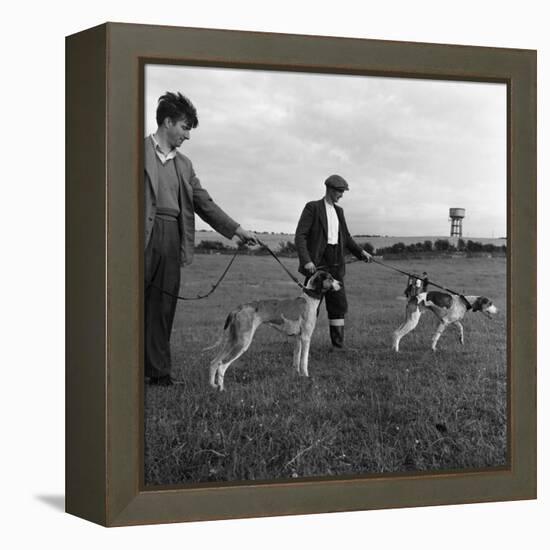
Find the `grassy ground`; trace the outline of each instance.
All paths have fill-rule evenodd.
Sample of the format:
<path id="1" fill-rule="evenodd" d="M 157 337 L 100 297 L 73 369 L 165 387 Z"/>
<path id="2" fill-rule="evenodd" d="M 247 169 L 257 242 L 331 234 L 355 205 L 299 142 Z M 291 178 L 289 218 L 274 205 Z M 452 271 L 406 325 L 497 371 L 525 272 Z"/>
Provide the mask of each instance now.
<path id="1" fill-rule="evenodd" d="M 239 257 L 223 284 L 209 299 L 179 304 L 172 339 L 174 374 L 186 383 L 170 388 L 145 387 L 145 479 L 147 484 L 184 484 L 200 482 L 285 479 L 325 476 L 493 467 L 506 464 L 506 266 L 503 258 L 434 260 L 422 265 L 396 263 L 397 268 L 417 272 L 427 270 L 433 280 L 464 293 L 485 295 L 494 300 L 501 313 L 493 320 L 470 312 L 464 320 L 465 346 L 460 346 L 457 332 L 451 326 L 440 339 L 438 353 L 430 352 L 430 341 L 438 321 L 430 312 L 424 314 L 417 330 L 403 338 L 399 355 L 391 351 L 391 332 L 403 321 L 405 301 L 401 298 L 406 278 L 377 265 L 349 264 L 346 281 L 350 309 L 346 321 L 346 342 L 354 349 L 344 354 L 330 352 L 326 315 L 323 308 L 311 345 L 310 379 L 299 378 L 291 369 L 293 340 L 268 327 L 260 327 L 251 348 L 225 374 L 225 393 L 214 392 L 208 385 L 208 364 L 214 352 L 200 350 L 216 341 L 228 312 L 237 305 L 254 299 L 294 297 L 299 291 L 271 257 Z M 184 271 L 183 294 L 191 295 L 207 290 L 229 260 L 227 256 L 199 256 L 191 267 Z M 290 269 L 296 270 L 296 260 L 284 260 Z"/>

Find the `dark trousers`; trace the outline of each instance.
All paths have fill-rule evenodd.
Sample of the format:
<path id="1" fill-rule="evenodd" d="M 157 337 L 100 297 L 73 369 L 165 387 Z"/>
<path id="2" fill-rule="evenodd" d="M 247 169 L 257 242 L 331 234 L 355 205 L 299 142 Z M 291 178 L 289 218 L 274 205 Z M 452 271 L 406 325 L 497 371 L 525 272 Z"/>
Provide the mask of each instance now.
<path id="1" fill-rule="evenodd" d="M 348 307 L 343 278 L 343 267 L 340 263 L 338 255 L 338 245 L 327 245 L 322 260 L 322 264 L 321 268 L 327 271 L 342 284 L 342 288 L 338 291 L 328 291 L 325 296 L 325 302 L 330 325 L 336 325 L 343 324 L 345 315 L 347 313 Z"/>
<path id="2" fill-rule="evenodd" d="M 170 339 L 176 307 L 177 299 L 161 291 L 160 288 L 174 295 L 178 294 L 180 283 L 180 240 L 179 228 L 176 218 L 156 216 L 150 240 L 146 249 L 144 262 L 145 280 L 144 328 L 145 344 L 145 376 L 152 377 L 157 377 L 169 375 L 171 371 Z"/>

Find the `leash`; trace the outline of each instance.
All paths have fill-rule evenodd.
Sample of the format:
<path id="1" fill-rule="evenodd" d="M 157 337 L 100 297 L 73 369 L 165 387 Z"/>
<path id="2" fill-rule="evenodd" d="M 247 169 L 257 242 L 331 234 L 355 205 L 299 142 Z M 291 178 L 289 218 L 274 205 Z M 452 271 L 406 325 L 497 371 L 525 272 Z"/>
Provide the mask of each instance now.
<path id="1" fill-rule="evenodd" d="M 289 276 L 301 289 L 305 288 L 303 284 L 293 275 L 279 259 L 275 253 L 264 243 L 258 239 L 257 238 L 258 243 L 267 250 L 270 255 L 279 263 L 284 270 Z"/>
<path id="2" fill-rule="evenodd" d="M 472 306 L 463 294 L 452 289 L 443 286 L 435 282 L 428 278 L 427 283 L 455 295 L 460 297 L 465 303 L 469 310 Z M 372 257 L 371 261 L 388 269 L 390 269 L 407 276 L 416 279 L 423 279 L 415 274 L 404 271 L 389 265 L 383 262 Z M 354 263 L 362 260 L 356 260 L 346 263 Z"/>
<path id="3" fill-rule="evenodd" d="M 200 300 L 207 298 L 214 293 L 227 274 L 240 251 L 237 249 L 231 258 L 228 264 L 217 281 L 206 294 L 189 297 L 176 295 L 165 290 L 150 282 L 146 287 L 152 286 L 161 292 L 179 300 L 186 301 Z M 264 248 L 277 262 L 298 287 L 304 289 L 305 287 L 290 271 L 280 260 L 276 254 L 263 242 L 257 239 L 258 244 Z M 376 259 L 372 256 L 371 261 L 383 267 L 397 272 L 411 278 L 418 279 L 422 279 L 418 275 L 402 270 Z M 443 286 L 429 279 L 427 283 L 455 295 L 459 296 L 466 304 L 468 308 L 472 307 L 463 294 L 449 288 Z M 346 262 L 346 264 L 358 262 L 363 260 L 354 260 L 350 262 Z M 317 269 L 325 267 L 330 266 L 317 266 Z"/>
<path id="4" fill-rule="evenodd" d="M 168 295 L 179 300 L 186 301 L 200 300 L 209 297 L 217 288 L 221 283 L 225 277 L 231 267 L 239 252 L 239 250 L 237 249 L 220 277 L 216 283 L 211 287 L 210 291 L 203 295 L 198 295 L 195 297 L 187 297 L 173 294 L 163 289 L 152 283 L 150 283 L 145 287 L 147 288 L 150 286 L 157 289 L 164 294 Z"/>
<path id="5" fill-rule="evenodd" d="M 179 300 L 186 301 L 200 300 L 207 298 L 214 293 L 227 274 L 233 263 L 240 251 L 237 249 L 223 272 L 217 281 L 206 294 L 189 297 L 177 295 L 169 292 L 150 282 L 146 287 L 151 287 L 155 288 L 164 294 L 168 295 Z M 286 267 L 279 259 L 275 253 L 264 243 L 257 239 L 258 244 L 267 250 L 270 255 L 275 259 L 294 282 L 302 289 L 306 288 Z"/>

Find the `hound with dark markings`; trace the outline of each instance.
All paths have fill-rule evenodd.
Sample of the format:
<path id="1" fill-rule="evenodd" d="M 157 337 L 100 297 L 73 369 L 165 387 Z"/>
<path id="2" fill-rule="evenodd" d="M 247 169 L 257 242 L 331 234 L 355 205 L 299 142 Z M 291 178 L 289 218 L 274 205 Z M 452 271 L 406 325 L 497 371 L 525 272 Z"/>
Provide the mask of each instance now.
<path id="1" fill-rule="evenodd" d="M 460 343 L 464 345 L 464 336 L 462 320 L 467 311 L 481 312 L 490 317 L 498 312 L 497 308 L 488 298 L 481 296 L 466 296 L 454 295 L 442 292 L 432 291 L 434 292 L 423 292 L 410 298 L 406 307 L 406 320 L 393 334 L 393 350 L 398 352 L 401 338 L 416 328 L 422 313 L 426 310 L 432 311 L 440 321 L 432 341 L 431 350 L 436 351 L 438 341 L 442 334 L 449 325 L 453 324 L 458 327 Z"/>
<path id="2" fill-rule="evenodd" d="M 301 296 L 294 299 L 276 300 L 262 300 L 241 305 L 230 313 L 226 320 L 222 336 L 213 347 L 220 346 L 220 350 L 210 365 L 210 386 L 224 391 L 224 375 L 227 368 L 249 348 L 258 327 L 263 324 L 267 324 L 295 338 L 295 345 L 293 357 L 293 367 L 301 375 L 308 377 L 308 361 L 310 342 L 317 318 L 317 312 L 322 297 L 327 291 L 339 291 L 342 284 L 325 271 L 319 270 L 309 280 Z"/>

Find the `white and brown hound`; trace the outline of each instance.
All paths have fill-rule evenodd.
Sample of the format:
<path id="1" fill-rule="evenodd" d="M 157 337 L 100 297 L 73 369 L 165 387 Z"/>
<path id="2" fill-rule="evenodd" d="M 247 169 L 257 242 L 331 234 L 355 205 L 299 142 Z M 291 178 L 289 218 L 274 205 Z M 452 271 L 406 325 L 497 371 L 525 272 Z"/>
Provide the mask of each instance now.
<path id="1" fill-rule="evenodd" d="M 442 292 L 432 291 L 434 292 L 421 292 L 415 296 L 411 296 L 406 307 L 406 320 L 393 334 L 393 349 L 398 352 L 400 339 L 416 327 L 422 313 L 426 310 L 432 311 L 440 321 L 432 341 L 431 350 L 436 351 L 437 344 L 441 335 L 450 324 L 454 324 L 458 327 L 460 343 L 464 343 L 463 327 L 461 321 L 467 311 L 481 312 L 490 317 L 498 312 L 497 308 L 488 298 L 481 296 L 466 296 L 454 295 Z"/>
<path id="2" fill-rule="evenodd" d="M 309 280 L 301 296 L 293 299 L 274 300 L 262 300 L 241 305 L 228 315 L 221 338 L 213 347 L 222 346 L 210 365 L 210 385 L 223 391 L 224 387 L 224 375 L 227 368 L 249 348 L 256 330 L 261 324 L 267 324 L 283 332 L 296 338 L 293 359 L 293 366 L 299 374 L 308 377 L 308 361 L 310 342 L 316 323 L 318 307 L 322 297 L 329 290 L 339 291 L 342 284 L 332 277 L 328 272 L 319 270 Z"/>

